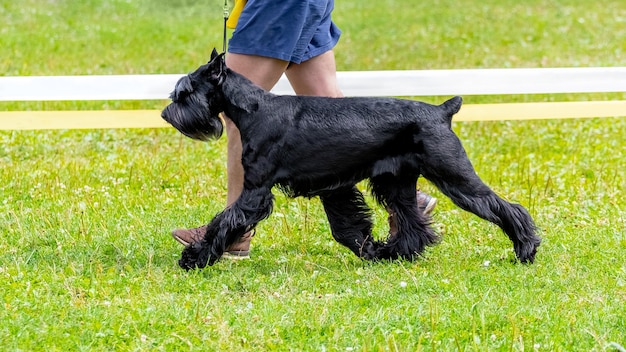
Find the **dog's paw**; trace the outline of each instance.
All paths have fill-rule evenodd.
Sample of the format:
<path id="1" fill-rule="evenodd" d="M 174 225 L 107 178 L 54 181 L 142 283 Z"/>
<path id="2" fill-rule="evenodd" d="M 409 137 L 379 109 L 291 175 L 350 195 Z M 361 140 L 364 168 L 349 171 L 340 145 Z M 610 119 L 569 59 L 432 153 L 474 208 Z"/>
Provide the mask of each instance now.
<path id="1" fill-rule="evenodd" d="M 380 259 L 380 251 L 383 246 L 384 248 L 384 243 L 375 241 L 368 240 L 361 246 L 360 253 L 360 257 L 366 260 L 373 261 Z"/>
<path id="2" fill-rule="evenodd" d="M 195 262 L 189 260 L 183 256 L 178 261 L 179 266 L 183 269 L 187 271 L 191 270 L 196 268 Z"/>
<path id="3" fill-rule="evenodd" d="M 194 243 L 188 246 L 182 251 L 180 260 L 178 262 L 179 266 L 187 271 L 192 269 L 199 268 L 204 268 L 208 264 L 213 265 L 217 259 L 210 260 L 209 250 L 204 247 L 201 241 L 200 243 Z"/>
<path id="4" fill-rule="evenodd" d="M 538 238 L 537 240 L 529 242 L 516 245 L 514 249 L 517 257 L 520 262 L 524 264 L 532 264 L 534 261 L 536 253 L 541 241 Z"/>

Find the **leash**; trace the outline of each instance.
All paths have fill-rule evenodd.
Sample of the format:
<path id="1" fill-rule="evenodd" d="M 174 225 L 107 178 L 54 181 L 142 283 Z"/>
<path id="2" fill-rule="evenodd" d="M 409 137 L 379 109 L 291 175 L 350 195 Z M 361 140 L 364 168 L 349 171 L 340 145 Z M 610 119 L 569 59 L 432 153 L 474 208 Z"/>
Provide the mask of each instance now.
<path id="1" fill-rule="evenodd" d="M 224 15 L 223 34 L 223 52 L 226 53 L 227 31 L 227 23 L 229 16 L 229 11 L 228 0 L 224 0 L 223 15 Z"/>
<path id="2" fill-rule="evenodd" d="M 223 52 L 226 53 L 227 41 L 227 28 L 232 29 L 236 29 L 237 23 L 243 9 L 247 2 L 247 0 L 234 0 L 234 4 L 233 8 L 229 11 L 229 0 L 224 0 L 224 25 L 223 48 Z"/>

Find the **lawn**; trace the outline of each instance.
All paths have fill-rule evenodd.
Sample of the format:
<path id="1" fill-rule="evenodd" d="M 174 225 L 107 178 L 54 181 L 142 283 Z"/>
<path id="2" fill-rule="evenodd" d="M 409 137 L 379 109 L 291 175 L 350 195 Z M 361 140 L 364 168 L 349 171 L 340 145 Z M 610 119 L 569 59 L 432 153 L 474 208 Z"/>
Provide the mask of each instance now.
<path id="1" fill-rule="evenodd" d="M 457 208 L 425 180 L 419 186 L 440 199 L 433 221 L 443 240 L 417 261 L 363 262 L 332 240 L 319 200 L 289 199 L 278 193 L 274 214 L 257 228 L 250 261 L 223 261 L 203 270 L 184 272 L 176 264 L 181 248 L 168 234 L 175 227 L 201 225 L 222 208 L 225 200 L 225 139 L 206 143 L 193 142 L 172 129 L 0 131 L 0 349 L 11 351 L 177 350 L 414 351 L 422 350 L 523 351 L 623 351 L 626 344 L 626 170 L 626 117 L 600 119 L 470 122 L 453 124 L 480 176 L 502 196 L 527 207 L 537 222 L 543 241 L 533 265 L 516 264 L 510 241 L 498 228 Z M 626 66 L 626 5 L 621 1 L 552 1 L 475 0 L 418 2 L 338 0 L 334 18 L 344 32 L 337 50 L 338 70 L 473 68 L 480 67 L 559 67 Z M 206 61 L 213 47 L 221 48 L 221 1 L 160 0 L 0 1 L 0 75 L 186 73 Z M 166 101 L 111 101 L 103 102 L 0 102 L 0 110 L 164 108 Z M 464 97 L 467 103 L 495 102 L 626 99 L 623 93 Z M 385 236 L 385 211 L 375 207 L 377 236 Z M 444 97 L 419 97 L 425 101 L 442 102 Z"/>

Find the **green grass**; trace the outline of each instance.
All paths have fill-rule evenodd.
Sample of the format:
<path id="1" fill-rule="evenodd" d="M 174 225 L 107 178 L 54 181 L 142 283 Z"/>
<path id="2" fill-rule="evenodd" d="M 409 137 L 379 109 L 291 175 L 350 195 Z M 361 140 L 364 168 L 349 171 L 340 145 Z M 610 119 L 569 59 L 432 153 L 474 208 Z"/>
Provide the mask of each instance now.
<path id="1" fill-rule="evenodd" d="M 188 273 L 175 266 L 182 248 L 169 237 L 170 228 L 200 225 L 222 208 L 225 197 L 225 140 L 202 144 L 185 138 L 172 129 L 33 131 L 0 131 L 0 345 L 2 350 L 192 350 L 197 351 L 238 350 L 414 351 L 418 350 L 611 351 L 626 345 L 626 201 L 622 198 L 626 187 L 626 119 L 622 118 L 461 123 L 453 124 L 480 176 L 500 194 L 529 208 L 544 238 L 534 265 L 516 265 L 511 244 L 498 228 L 456 208 L 426 181 L 421 187 L 441 199 L 433 219 L 444 240 L 415 262 L 366 263 L 333 241 L 318 200 L 288 199 L 278 193 L 274 215 L 260 225 L 253 243 L 253 260 L 239 262 L 221 261 L 213 267 Z M 626 8 L 620 1 L 524 1 L 443 1 L 411 3 L 386 0 L 376 2 L 338 1 L 335 18 L 345 32 L 336 53 L 340 70 L 487 67 L 584 66 L 625 66 Z M 7 75 L 177 73 L 189 71 L 206 60 L 213 46 L 221 47 L 221 1 L 31 1 L 0 1 L 0 72 Z M 166 102 L 1 103 L 0 110 L 162 108 Z M 524 100 L 624 99 L 624 93 L 586 95 L 466 97 L 469 102 Z M 376 208 L 376 235 L 384 236 L 385 212 Z"/>

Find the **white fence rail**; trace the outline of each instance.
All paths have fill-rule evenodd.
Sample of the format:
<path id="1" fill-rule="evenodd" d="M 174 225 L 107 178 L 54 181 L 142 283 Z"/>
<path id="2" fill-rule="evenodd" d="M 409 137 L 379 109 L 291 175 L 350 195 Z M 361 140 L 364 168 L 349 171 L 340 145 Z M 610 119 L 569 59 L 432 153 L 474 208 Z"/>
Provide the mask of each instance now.
<path id="1" fill-rule="evenodd" d="M 338 84 L 346 96 L 423 96 L 456 95 L 531 94 L 610 92 L 626 92 L 626 67 L 603 67 L 595 68 L 481 69 L 435 70 L 379 71 L 348 71 L 338 72 Z M 160 75 L 107 75 L 85 76 L 34 76 L 0 77 L 0 101 L 49 101 L 72 100 L 133 100 L 166 99 L 182 74 L 162 74 Z M 279 94 L 294 94 L 284 76 L 272 92 Z"/>
<path id="2" fill-rule="evenodd" d="M 478 95 L 540 94 L 626 92 L 626 67 L 596 67 L 590 68 L 461 69 L 452 70 L 366 71 L 352 71 L 338 72 L 338 84 L 346 96 L 433 96 Z M 182 74 L 162 74 L 156 75 L 43 76 L 0 77 L 0 101 L 42 101 L 165 100 Z M 116 128 L 161 127 L 167 126 L 160 118 L 159 110 L 114 111 L 18 111 L 0 112 L 0 130 L 15 129 Z M 626 101 L 613 101 L 495 104 L 464 105 L 460 113 L 455 116 L 455 121 L 472 120 L 534 119 L 626 116 Z M 283 77 L 272 92 L 279 94 L 294 94 L 287 80 Z"/>

